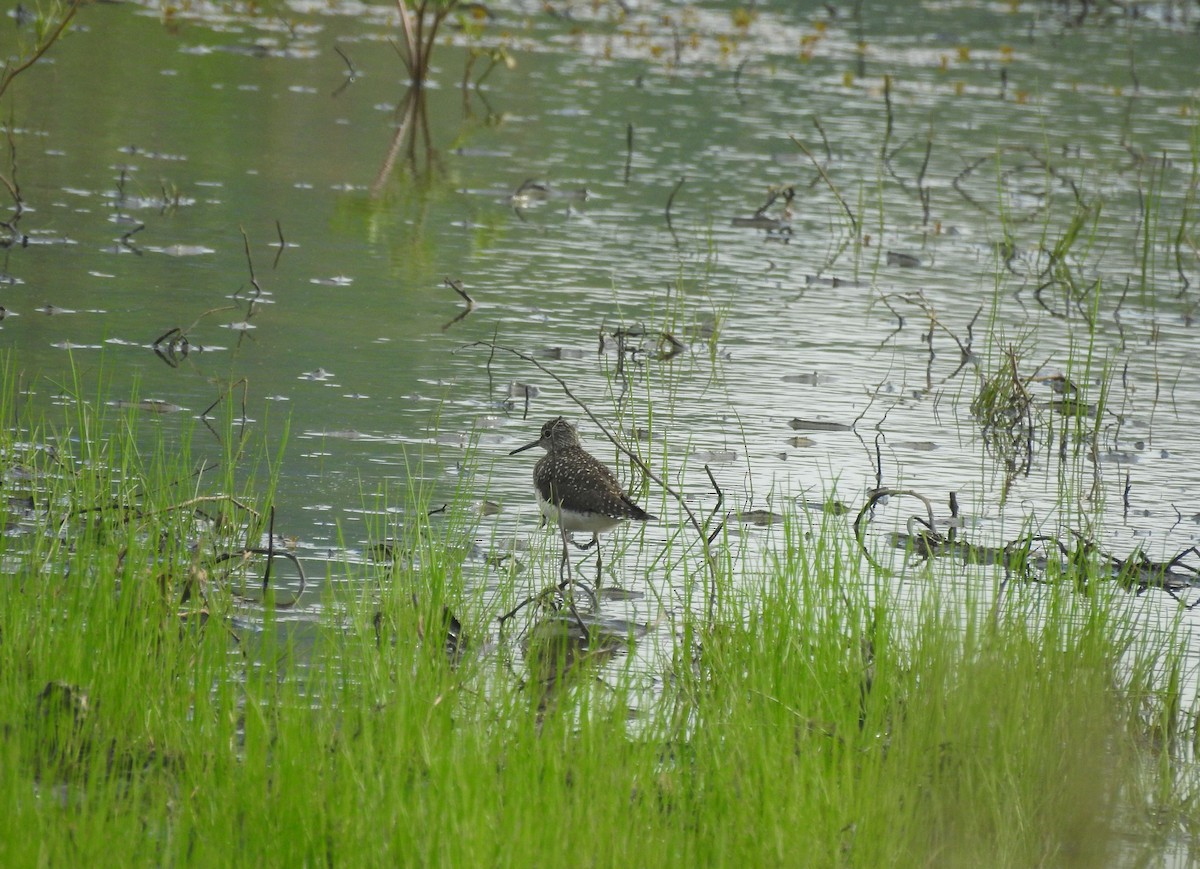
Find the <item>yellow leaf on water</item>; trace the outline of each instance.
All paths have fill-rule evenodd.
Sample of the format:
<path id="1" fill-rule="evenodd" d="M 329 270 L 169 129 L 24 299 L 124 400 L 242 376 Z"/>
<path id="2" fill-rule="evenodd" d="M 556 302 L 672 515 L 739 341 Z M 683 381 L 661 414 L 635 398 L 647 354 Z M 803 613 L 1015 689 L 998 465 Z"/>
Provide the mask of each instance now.
<path id="1" fill-rule="evenodd" d="M 757 17 L 757 12 L 744 8 L 740 7 L 732 11 L 732 17 L 734 25 L 739 28 L 744 29 L 748 28 Z"/>

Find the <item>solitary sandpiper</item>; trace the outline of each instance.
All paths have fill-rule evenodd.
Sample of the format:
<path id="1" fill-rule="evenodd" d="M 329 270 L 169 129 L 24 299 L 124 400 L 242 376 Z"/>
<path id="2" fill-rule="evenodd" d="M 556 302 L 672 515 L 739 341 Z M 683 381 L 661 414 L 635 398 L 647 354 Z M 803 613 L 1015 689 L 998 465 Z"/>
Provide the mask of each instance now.
<path id="1" fill-rule="evenodd" d="M 565 571 L 567 563 L 569 532 L 592 533 L 592 541 L 585 545 L 575 544 L 585 550 L 598 544 L 598 535 L 627 520 L 646 521 L 657 519 L 638 506 L 622 488 L 611 470 L 584 450 L 575 427 L 561 416 L 545 423 L 540 430 L 540 439 L 511 451 L 510 456 L 541 445 L 548 452 L 534 466 L 533 477 L 539 508 L 546 518 L 559 524 L 564 543 L 563 564 Z M 598 549 L 597 558 L 597 572 L 599 578 L 600 558 Z"/>

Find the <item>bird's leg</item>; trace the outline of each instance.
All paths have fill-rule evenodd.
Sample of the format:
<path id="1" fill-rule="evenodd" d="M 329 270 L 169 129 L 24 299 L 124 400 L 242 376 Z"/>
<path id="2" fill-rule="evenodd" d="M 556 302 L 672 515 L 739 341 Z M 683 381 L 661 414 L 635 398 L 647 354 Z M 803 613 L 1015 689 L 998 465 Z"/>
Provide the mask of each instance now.
<path id="1" fill-rule="evenodd" d="M 598 544 L 598 535 L 593 533 L 592 545 L 596 546 L 596 592 L 599 593 L 602 583 L 602 558 L 601 549 Z"/>
<path id="2" fill-rule="evenodd" d="M 559 588 L 564 594 L 564 600 L 578 626 L 585 636 L 589 635 L 588 629 L 575 606 L 574 596 L 570 586 L 578 584 L 586 590 L 586 586 L 574 579 L 571 573 L 569 554 L 568 541 L 572 539 L 567 531 L 559 524 L 563 543 L 562 557 L 560 565 L 560 580 Z M 592 600 L 592 608 L 594 612 L 597 607 L 597 602 L 595 594 L 589 591 L 588 593 Z"/>
<path id="3" fill-rule="evenodd" d="M 571 581 L 568 541 L 571 539 L 569 534 L 565 528 L 560 524 L 560 531 L 563 542 L 562 554 L 560 564 L 560 579 L 563 584 L 562 588 Z"/>
<path id="4" fill-rule="evenodd" d="M 573 537 L 571 538 L 574 546 L 578 549 L 585 551 L 591 548 L 597 544 L 597 538 L 594 534 L 592 540 L 584 544 L 580 544 L 574 541 Z"/>

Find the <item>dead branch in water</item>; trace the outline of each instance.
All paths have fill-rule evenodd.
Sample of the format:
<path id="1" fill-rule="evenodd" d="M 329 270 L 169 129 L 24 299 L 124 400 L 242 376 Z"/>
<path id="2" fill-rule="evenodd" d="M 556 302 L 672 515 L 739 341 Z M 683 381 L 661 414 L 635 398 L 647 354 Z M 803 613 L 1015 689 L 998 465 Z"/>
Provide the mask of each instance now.
<path id="1" fill-rule="evenodd" d="M 1189 589 L 1200 589 L 1200 565 L 1185 564 L 1187 558 L 1200 559 L 1200 548 L 1193 546 L 1181 551 L 1166 561 L 1152 561 L 1139 549 L 1124 559 L 1106 552 L 1090 538 L 1073 530 L 1067 530 L 1074 540 L 1069 543 L 1051 535 L 1024 535 L 999 546 L 979 545 L 963 539 L 961 534 L 942 534 L 936 530 L 933 507 L 928 498 L 913 490 L 879 489 L 872 492 L 860 510 L 853 526 L 856 539 L 864 556 L 873 568 L 886 577 L 893 573 L 878 562 L 866 544 L 866 531 L 869 521 L 868 515 L 881 499 L 894 496 L 906 496 L 918 499 L 925 507 L 925 515 L 913 515 L 908 518 L 905 532 L 891 535 L 891 546 L 908 551 L 922 561 L 938 557 L 954 557 L 966 565 L 1002 567 L 1005 572 L 993 611 L 993 619 L 1010 578 L 1015 574 L 1030 582 L 1049 582 L 1056 578 L 1065 578 L 1074 582 L 1078 591 L 1087 593 L 1090 579 L 1109 579 L 1130 593 L 1141 594 L 1150 589 L 1162 591 L 1189 610 L 1200 605 L 1200 597 L 1187 604 L 1179 594 Z M 957 519 L 957 498 L 950 498 L 952 521 Z M 1085 559 L 1095 569 L 1082 564 Z"/>

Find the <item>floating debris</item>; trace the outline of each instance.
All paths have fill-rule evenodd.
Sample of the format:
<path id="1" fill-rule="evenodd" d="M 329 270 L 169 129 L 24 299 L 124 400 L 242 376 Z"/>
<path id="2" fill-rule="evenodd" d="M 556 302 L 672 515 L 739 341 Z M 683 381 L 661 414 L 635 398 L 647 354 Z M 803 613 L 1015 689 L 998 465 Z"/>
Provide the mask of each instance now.
<path id="1" fill-rule="evenodd" d="M 800 507 L 807 512 L 814 513 L 822 513 L 834 516 L 839 516 L 847 514 L 851 508 L 848 505 L 835 499 L 831 499 L 823 501 L 806 500 L 796 502 Z"/>
<path id="2" fill-rule="evenodd" d="M 138 401 L 118 400 L 108 402 L 109 406 L 121 409 L 134 409 L 146 412 L 160 414 L 175 413 L 185 411 L 187 408 L 160 399 L 143 399 Z"/>
<path id="3" fill-rule="evenodd" d="M 808 374 L 793 374 L 785 375 L 780 379 L 786 383 L 809 385 L 825 385 L 833 382 L 837 379 L 827 374 L 814 371 Z"/>
<path id="4" fill-rule="evenodd" d="M 599 596 L 602 600 L 613 601 L 624 601 L 641 600 L 645 597 L 644 593 L 637 591 L 629 590 L 614 586 L 609 586 L 598 591 Z"/>
<path id="5" fill-rule="evenodd" d="M 29 234 L 22 237 L 24 245 L 30 246 L 59 244 L 64 245 L 75 245 L 79 243 L 74 240 L 67 237 L 56 235 L 49 235 L 49 231 L 32 230 Z"/>
<path id="6" fill-rule="evenodd" d="M 755 509 L 746 511 L 732 511 L 727 516 L 728 520 L 761 527 L 782 523 L 783 519 L 781 515 L 768 510 Z"/>
<path id="7" fill-rule="evenodd" d="M 922 265 L 921 260 L 916 256 L 900 252 L 892 251 L 887 251 L 887 265 L 905 268 L 916 268 Z"/>
<path id="8" fill-rule="evenodd" d="M 551 347 L 538 351 L 536 355 L 543 359 L 556 360 L 578 360 L 584 358 L 584 351 L 574 348 Z"/>
<path id="9" fill-rule="evenodd" d="M 846 424 L 826 421 L 810 420 L 803 420 L 799 418 L 794 418 L 787 424 L 794 430 L 821 431 L 849 431 L 852 427 Z"/>

